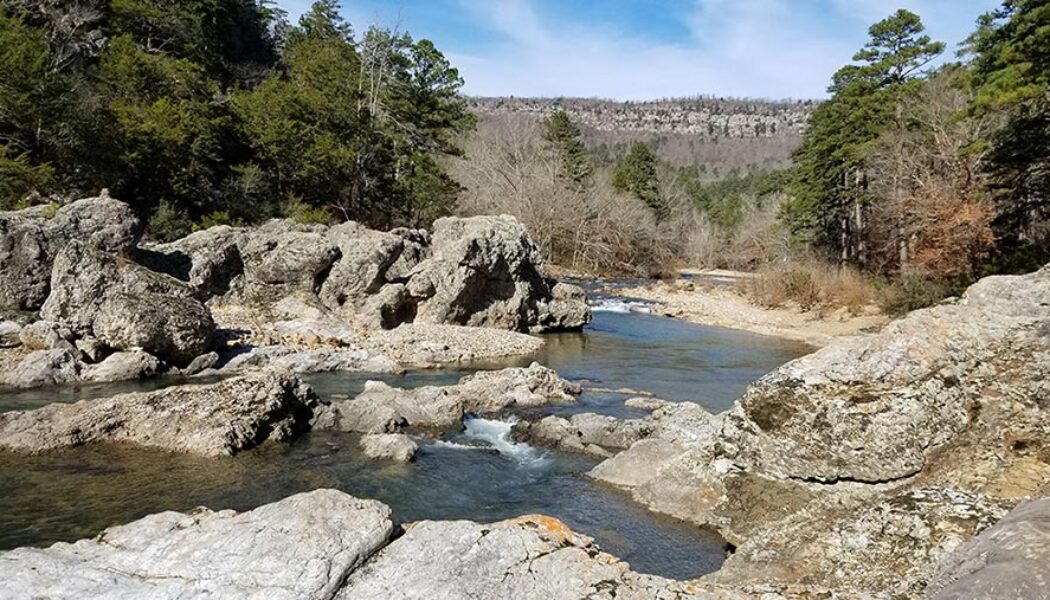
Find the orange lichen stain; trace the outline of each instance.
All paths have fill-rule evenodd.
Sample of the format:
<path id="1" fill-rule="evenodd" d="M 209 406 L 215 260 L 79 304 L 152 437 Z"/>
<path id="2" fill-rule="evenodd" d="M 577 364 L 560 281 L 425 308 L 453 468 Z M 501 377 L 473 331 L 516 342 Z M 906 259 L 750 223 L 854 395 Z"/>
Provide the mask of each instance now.
<path id="1" fill-rule="evenodd" d="M 544 515 L 534 514 L 532 515 L 526 515 L 515 519 L 515 522 L 528 525 L 531 524 L 536 526 L 549 535 L 555 540 L 562 543 L 572 542 L 576 536 L 575 532 L 558 519 Z"/>

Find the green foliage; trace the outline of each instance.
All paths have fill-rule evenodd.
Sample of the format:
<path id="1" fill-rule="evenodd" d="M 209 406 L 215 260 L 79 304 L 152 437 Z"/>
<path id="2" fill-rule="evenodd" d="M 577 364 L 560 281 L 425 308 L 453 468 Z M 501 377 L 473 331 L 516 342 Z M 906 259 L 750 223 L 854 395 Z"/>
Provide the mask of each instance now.
<path id="1" fill-rule="evenodd" d="M 962 288 L 953 282 L 946 280 L 932 279 L 920 274 L 905 274 L 892 282 L 882 290 L 879 303 L 884 312 L 890 315 L 897 316 L 916 310 L 934 305 L 953 295 L 960 293 Z"/>
<path id="2" fill-rule="evenodd" d="M 418 224 L 447 213 L 460 189 L 444 171 L 435 155 L 459 152 L 454 143 L 458 133 L 474 125 L 460 92 L 463 82 L 458 72 L 431 42 L 375 28 L 357 40 L 334 0 L 317 1 L 294 28 L 267 0 L 92 0 L 97 10 L 80 10 L 84 4 L 11 0 L 0 7 L 0 165 L 0 206 L 11 207 L 30 191 L 74 195 L 107 187 L 157 225 L 159 238 L 189 229 L 191 223 L 252 222 L 281 213 L 280 199 L 293 196 L 312 209 L 307 219 L 351 218 L 375 225 Z"/>
<path id="3" fill-rule="evenodd" d="M 233 106 L 263 167 L 276 174 L 276 191 L 281 196 L 293 196 L 312 206 L 335 210 L 346 217 L 379 225 L 422 222 L 447 210 L 458 192 L 430 153 L 455 151 L 451 135 L 472 123 L 457 89 L 463 84 L 458 74 L 428 40 L 414 42 L 407 36 L 374 29 L 365 34 L 363 57 L 349 37 L 349 28 L 333 11 L 331 3 L 318 3 L 289 37 L 280 66 L 255 89 L 235 94 Z"/>
<path id="4" fill-rule="evenodd" d="M 694 180 L 688 182 L 689 194 L 693 204 L 702 210 L 710 222 L 718 227 L 725 236 L 733 233 L 748 210 L 762 203 L 770 195 L 785 190 L 793 174 L 793 170 L 777 170 L 775 171 L 754 171 L 744 175 L 734 174 L 722 179 L 707 183 L 700 183 Z"/>
<path id="5" fill-rule="evenodd" d="M 657 171 L 657 157 L 649 145 L 643 142 L 636 142 L 617 167 L 613 174 L 612 184 L 617 190 L 629 193 L 641 200 L 660 218 L 666 217 L 667 209 L 660 195 Z"/>
<path id="6" fill-rule="evenodd" d="M 193 224 L 185 211 L 169 202 L 165 201 L 160 203 L 149 219 L 148 228 L 151 236 L 163 242 L 169 242 L 185 236 L 193 231 Z"/>
<path id="7" fill-rule="evenodd" d="M 20 207 L 22 201 L 30 194 L 46 188 L 50 183 L 53 176 L 53 169 L 47 164 L 33 166 L 25 155 L 11 156 L 7 148 L 0 145 L 0 210 L 12 210 Z"/>
<path id="8" fill-rule="evenodd" d="M 1041 0 L 1006 0 L 1000 9 L 981 17 L 978 29 L 968 40 L 967 51 L 973 55 L 972 82 L 976 92 L 973 108 L 974 112 L 1003 111 L 1010 117 L 1007 125 L 986 142 L 994 148 L 987 162 L 995 179 L 1001 201 L 999 231 L 1001 237 L 1023 254 L 1028 231 L 1033 225 L 1050 220 L 1050 4 Z"/>
<path id="9" fill-rule="evenodd" d="M 300 198 L 293 195 L 287 197 L 281 206 L 281 215 L 302 224 L 330 224 L 333 220 L 333 216 L 331 210 L 312 206 L 304 201 Z"/>
<path id="10" fill-rule="evenodd" d="M 199 231 L 222 225 L 238 227 L 243 226 L 244 222 L 240 219 L 234 217 L 227 211 L 216 211 L 203 216 L 198 222 L 192 224 L 192 231 Z"/>
<path id="11" fill-rule="evenodd" d="M 556 154 L 560 161 L 560 170 L 559 175 L 566 180 L 578 185 L 584 183 L 593 173 L 593 169 L 582 139 L 581 131 L 564 110 L 558 110 L 544 120 L 544 130 L 543 139 Z"/>
<path id="12" fill-rule="evenodd" d="M 846 65 L 834 75 L 829 91 L 833 96 L 814 111 L 801 146 L 793 156 L 798 166 L 792 190 L 793 200 L 784 204 L 782 217 L 797 238 L 849 254 L 856 233 L 850 226 L 850 216 L 855 206 L 876 201 L 867 186 L 866 165 L 871 146 L 893 122 L 896 106 L 903 96 L 913 91 L 921 69 L 943 51 L 944 45 L 922 34 L 924 28 L 918 16 L 905 10 L 900 11 L 869 28 L 870 40 L 853 58 L 861 64 Z"/>

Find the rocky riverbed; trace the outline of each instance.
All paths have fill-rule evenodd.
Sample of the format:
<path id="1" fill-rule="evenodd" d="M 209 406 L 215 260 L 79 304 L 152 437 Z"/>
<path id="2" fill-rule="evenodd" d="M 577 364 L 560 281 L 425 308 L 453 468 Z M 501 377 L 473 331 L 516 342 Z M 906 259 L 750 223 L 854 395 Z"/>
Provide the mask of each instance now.
<path id="1" fill-rule="evenodd" d="M 540 364 L 491 370 L 428 386 L 403 387 L 374 381 L 340 397 L 318 394 L 295 373 L 330 370 L 396 371 L 411 366 L 538 351 L 531 333 L 582 326 L 590 317 L 580 290 L 540 277 L 538 253 L 520 225 L 508 218 L 442 219 L 432 231 L 373 232 L 350 223 L 326 229 L 276 221 L 253 231 L 218 227 L 165 246 L 138 247 L 137 222 L 124 205 L 105 196 L 72 204 L 50 216 L 34 209 L 0 215 L 0 253 L 9 318 L 0 328 L 10 383 L 26 386 L 90 380 L 92 372 L 219 377 L 190 384 L 0 414 L 0 459 L 26 465 L 48 456 L 82 452 L 154 452 L 237 466 L 235 454 L 286 453 L 295 439 L 351 440 L 354 454 L 392 469 L 429 452 L 518 453 L 523 465 L 550 460 L 533 446 L 547 446 L 589 463 L 587 478 L 694 529 L 717 530 L 732 551 L 722 567 L 698 579 L 678 580 L 643 574 L 556 519 L 539 515 L 404 522 L 385 504 L 326 489 L 323 479 L 304 486 L 312 490 L 245 511 L 160 512 L 78 542 L 0 552 L 0 597 L 461 598 L 1046 598 L 1050 470 L 1050 266 L 1030 275 L 986 278 L 956 300 L 911 314 L 867 335 L 837 341 L 764 375 L 727 410 L 642 393 L 623 401 L 621 413 L 566 410 L 604 382 L 570 381 Z M 574 477 L 566 495 L 593 493 Z M 658 387 L 639 380 L 624 396 Z M 340 460 L 334 448 L 310 460 Z M 493 463 L 495 481 L 506 463 Z"/>

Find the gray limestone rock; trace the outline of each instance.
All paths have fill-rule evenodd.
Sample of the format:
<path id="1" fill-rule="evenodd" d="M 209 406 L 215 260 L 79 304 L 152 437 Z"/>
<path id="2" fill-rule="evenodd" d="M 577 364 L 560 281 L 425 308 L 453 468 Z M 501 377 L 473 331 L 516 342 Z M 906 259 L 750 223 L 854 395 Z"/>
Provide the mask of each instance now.
<path id="1" fill-rule="evenodd" d="M 1000 521 L 960 546 L 939 561 L 926 591 L 926 597 L 932 600 L 995 600 L 1009 598 L 1037 599 L 1050 597 L 1050 499 L 1044 498 L 1022 504 L 1011 511 Z"/>
<path id="2" fill-rule="evenodd" d="M 154 376 L 159 372 L 161 367 L 160 360 L 154 356 L 141 350 L 133 350 L 113 353 L 97 364 L 84 366 L 81 373 L 81 380 L 92 382 L 103 383 L 143 379 Z"/>
<path id="3" fill-rule="evenodd" d="M 406 463 L 412 461 L 418 449 L 417 444 L 408 436 L 404 434 L 365 434 L 360 441 L 360 445 L 365 455 L 372 459 Z"/>
<path id="4" fill-rule="evenodd" d="M 268 440 L 283 441 L 305 431 L 319 406 L 319 401 L 310 388 L 298 380 L 280 372 L 267 371 L 206 385 L 187 385 L 167 388 L 153 392 L 127 394 L 104 399 L 80 401 L 74 404 L 52 404 L 36 410 L 0 413 L 0 448 L 21 452 L 37 453 L 64 447 L 103 442 L 124 442 L 171 451 L 192 453 L 210 456 L 228 456 L 256 446 Z"/>
<path id="5" fill-rule="evenodd" d="M 163 512 L 102 532 L 97 538 L 56 544 L 48 548 L 24 548 L 0 554 L 0 598 L 50 598 L 56 600 L 147 598 L 154 600 L 206 598 L 233 600 L 329 600 L 337 593 L 346 577 L 388 541 L 393 529 L 389 508 L 373 500 L 360 500 L 336 490 L 319 490 L 294 496 L 242 513 L 201 509 L 189 514 Z"/>

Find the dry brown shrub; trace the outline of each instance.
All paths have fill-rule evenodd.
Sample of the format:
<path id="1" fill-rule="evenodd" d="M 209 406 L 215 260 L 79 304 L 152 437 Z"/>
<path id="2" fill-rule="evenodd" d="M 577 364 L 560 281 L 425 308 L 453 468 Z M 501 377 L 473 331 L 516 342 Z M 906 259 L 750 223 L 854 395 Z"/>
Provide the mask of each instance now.
<path id="1" fill-rule="evenodd" d="M 853 268 L 840 266 L 811 257 L 804 257 L 791 260 L 779 261 L 765 265 L 757 270 L 754 277 L 744 281 L 741 285 L 745 295 L 758 305 L 777 308 L 794 304 L 803 310 L 821 310 L 845 308 L 852 314 L 859 314 L 876 302 L 878 295 L 876 287 L 862 274 Z"/>
<path id="2" fill-rule="evenodd" d="M 575 271 L 594 274 L 626 274 L 650 276 L 670 271 L 680 255 L 684 237 L 683 225 L 677 216 L 658 223 L 650 209 L 637 199 L 616 192 L 607 184 L 610 174 L 599 172 L 585 185 L 570 185 L 558 176 L 558 160 L 543 144 L 538 123 L 518 120 L 483 129 L 464 142 L 465 156 L 448 165 L 453 177 L 466 188 L 460 198 L 457 212 L 464 215 L 487 214 L 510 214 L 522 221 L 549 261 Z"/>
<path id="3" fill-rule="evenodd" d="M 973 144 L 974 140 L 983 139 L 997 126 L 995 117 L 974 117 L 965 115 L 972 97 L 965 87 L 958 84 L 959 71 L 947 70 L 932 77 L 915 96 L 902 103 L 899 109 L 898 126 L 883 136 L 874 148 L 871 173 L 873 188 L 883 199 L 872 209 L 872 222 L 868 237 L 876 270 L 917 271 L 933 277 L 972 277 L 995 244 L 992 224 L 997 214 L 987 191 L 987 177 L 982 165 L 985 151 Z"/>

